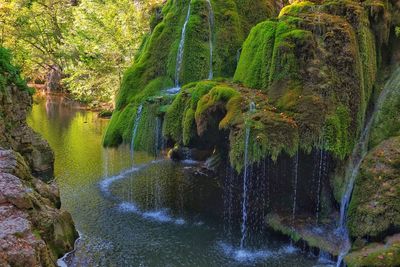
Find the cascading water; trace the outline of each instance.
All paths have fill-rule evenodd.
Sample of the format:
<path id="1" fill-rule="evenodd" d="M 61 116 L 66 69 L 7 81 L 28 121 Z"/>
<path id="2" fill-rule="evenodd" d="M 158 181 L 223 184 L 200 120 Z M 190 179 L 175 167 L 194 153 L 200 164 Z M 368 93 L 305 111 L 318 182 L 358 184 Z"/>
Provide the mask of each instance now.
<path id="1" fill-rule="evenodd" d="M 137 110 L 136 115 L 133 126 L 132 134 L 131 138 L 131 142 L 130 146 L 132 161 L 133 159 L 134 149 L 134 145 L 138 127 L 141 120 L 142 111 L 143 107 L 142 103 L 141 105 L 139 105 Z"/>
<path id="2" fill-rule="evenodd" d="M 167 92 L 171 94 L 175 94 L 179 92 L 181 88 L 180 81 L 180 79 L 182 67 L 184 52 L 184 48 L 186 36 L 187 25 L 190 17 L 191 11 L 191 4 L 189 0 L 189 5 L 186 17 L 183 26 L 181 34 L 181 37 L 178 49 L 176 61 L 175 71 L 175 75 L 174 88 L 168 89 Z"/>
<path id="3" fill-rule="evenodd" d="M 213 39 L 214 21 L 214 14 L 211 2 L 209 1 L 211 0 L 207 0 L 207 1 L 209 8 L 209 40 L 210 58 L 210 67 L 208 79 L 210 80 L 213 79 Z"/>
<path id="4" fill-rule="evenodd" d="M 326 168 L 326 153 L 322 147 L 324 146 L 321 146 L 321 148 L 319 152 L 319 160 L 317 176 L 318 177 L 317 184 L 316 197 L 317 201 L 316 208 L 316 223 L 318 226 L 319 222 L 320 212 L 321 198 L 321 194 L 322 180 L 325 174 Z"/>
<path id="5" fill-rule="evenodd" d="M 299 154 L 297 151 L 294 161 L 294 169 L 293 167 L 294 175 L 293 187 L 294 189 L 293 194 L 293 198 L 292 215 L 292 227 L 294 227 L 296 214 L 297 195 L 298 178 L 299 160 Z"/>
<path id="6" fill-rule="evenodd" d="M 346 179 L 347 183 L 346 190 L 341 200 L 339 228 L 338 228 L 337 232 L 342 235 L 344 240 L 337 263 L 337 267 L 341 266 L 343 260 L 349 251 L 351 246 L 346 225 L 347 219 L 347 213 L 353 190 L 355 181 L 359 173 L 360 168 L 363 161 L 368 152 L 368 145 L 370 133 L 376 114 L 381 108 L 388 94 L 393 88 L 397 88 L 398 84 L 400 84 L 400 67 L 396 69 L 396 70 L 381 92 L 378 99 L 373 112 L 368 121 L 361 135 L 358 143 L 354 149 L 348 166 L 346 172 Z"/>
<path id="7" fill-rule="evenodd" d="M 231 167 L 229 166 L 226 171 L 226 173 L 224 183 L 224 231 L 229 240 L 229 238 L 231 238 L 233 230 L 233 198 L 234 194 L 233 190 L 235 177 L 235 170 Z"/>
<path id="8" fill-rule="evenodd" d="M 244 244 L 247 236 L 247 223 L 248 213 L 247 209 L 248 201 L 248 180 L 249 176 L 248 171 L 248 149 L 250 138 L 250 128 L 248 125 L 245 130 L 245 134 L 244 161 L 243 184 L 243 189 L 242 210 L 242 218 L 241 233 L 242 235 L 240 243 L 240 248 L 242 249 L 244 248 Z M 255 111 L 256 107 L 254 102 L 250 102 L 249 112 L 251 113 Z"/>

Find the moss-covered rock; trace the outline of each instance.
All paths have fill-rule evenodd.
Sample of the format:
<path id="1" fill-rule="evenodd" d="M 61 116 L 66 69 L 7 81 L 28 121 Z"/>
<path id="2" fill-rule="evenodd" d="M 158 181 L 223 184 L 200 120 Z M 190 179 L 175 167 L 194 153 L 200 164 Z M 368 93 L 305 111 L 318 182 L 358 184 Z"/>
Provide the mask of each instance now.
<path id="1" fill-rule="evenodd" d="M 104 145 L 109 146 L 115 146 L 124 141 L 129 142 L 133 125 L 132 121 L 135 116 L 137 107 L 147 98 L 158 94 L 163 90 L 173 87 L 177 76 L 180 85 L 208 78 L 210 66 L 212 63 L 214 76 L 232 77 L 236 67 L 236 55 L 251 26 L 270 16 L 276 12 L 274 1 L 268 0 L 260 0 L 248 2 L 236 0 L 211 0 L 214 13 L 214 28 L 209 26 L 209 7 L 206 0 L 170 1 L 166 3 L 156 21 L 160 21 L 154 28 L 150 36 L 145 38 L 133 65 L 125 73 L 117 99 L 116 108 L 104 139 Z M 191 7 L 187 28 L 183 53 L 181 71 L 176 73 L 177 54 L 183 25 L 188 12 L 189 2 Z M 213 54 L 213 62 L 210 62 L 210 35 L 212 39 L 214 49 Z"/>
<path id="2" fill-rule="evenodd" d="M 353 1 L 297 1 L 281 10 L 279 19 L 264 22 L 254 27 L 243 46 L 243 50 L 234 79 L 248 87 L 260 89 L 266 93 L 276 107 L 292 116 L 298 125 L 300 142 L 305 150 L 322 143 L 324 148 L 342 160 L 350 154 L 363 123 L 365 111 L 371 95 L 377 72 L 376 39 L 370 25 L 368 10 L 363 4 Z"/>
<path id="3" fill-rule="evenodd" d="M 400 68 L 397 68 L 393 73 L 385 86 L 386 95 L 384 99 L 383 103 L 378 103 L 379 107 L 375 115 L 374 123 L 372 129 L 370 140 L 370 146 L 373 147 L 377 145 L 384 140 L 393 136 L 400 136 Z"/>
<path id="4" fill-rule="evenodd" d="M 345 261 L 348 267 L 362 267 L 366 266 L 375 267 L 385 267 L 400 266 L 400 235 L 395 235 L 386 239 L 385 244 L 381 243 L 376 243 L 370 244 L 358 250 L 352 252 L 346 256 Z"/>
<path id="5" fill-rule="evenodd" d="M 310 247 L 318 249 L 329 253 L 337 257 L 340 252 L 340 247 L 341 241 L 334 233 L 332 225 L 326 224 L 322 227 L 318 227 L 314 225 L 314 221 L 310 220 L 310 218 L 297 218 L 294 223 L 294 226 L 291 216 L 288 216 L 285 218 L 276 214 L 268 214 L 266 221 L 268 226 L 275 231 L 287 236 L 291 238 L 295 243 L 303 241 Z"/>
<path id="6" fill-rule="evenodd" d="M 348 225 L 351 236 L 356 238 L 369 237 L 375 239 L 381 239 L 389 233 L 400 230 L 400 203 L 399 199 L 400 191 L 400 137 L 393 137 L 383 142 L 371 151 L 365 159 L 361 167 L 359 177 L 357 177 L 348 215 Z"/>
<path id="7" fill-rule="evenodd" d="M 268 97 L 260 91 L 248 89 L 229 82 L 215 82 L 207 81 L 188 85 L 176 98 L 167 111 L 165 118 L 164 131 L 165 136 L 177 143 L 188 145 L 196 143 L 200 139 L 210 147 L 223 145 L 220 141 L 224 136 L 229 134 L 230 159 L 231 163 L 239 172 L 242 168 L 244 163 L 243 153 L 245 144 L 245 134 L 246 128 L 250 128 L 250 134 L 248 150 L 248 157 L 249 163 L 258 162 L 268 156 L 276 159 L 283 152 L 293 156 L 299 145 L 298 128 L 292 117 L 279 111 L 276 107 L 270 105 Z M 250 105 L 253 101 L 256 109 L 250 112 Z"/>

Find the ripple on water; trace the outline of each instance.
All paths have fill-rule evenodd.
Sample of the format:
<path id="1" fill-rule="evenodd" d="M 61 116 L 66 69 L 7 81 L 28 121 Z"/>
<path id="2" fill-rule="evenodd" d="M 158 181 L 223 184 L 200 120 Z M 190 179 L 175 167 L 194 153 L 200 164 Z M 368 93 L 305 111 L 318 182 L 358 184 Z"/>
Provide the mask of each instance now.
<path id="1" fill-rule="evenodd" d="M 262 249 L 247 249 L 243 248 L 235 247 L 229 244 L 223 242 L 219 242 L 219 246 L 222 250 L 224 254 L 231 258 L 240 263 L 252 263 L 264 261 L 269 258 L 278 258 L 290 254 L 298 253 L 298 249 L 290 245 L 281 248 L 276 250 Z"/>
<path id="2" fill-rule="evenodd" d="M 168 210 L 166 209 L 142 212 L 134 203 L 128 202 L 123 202 L 118 205 L 118 209 L 122 212 L 127 213 L 133 213 L 138 215 L 146 219 L 157 222 L 164 223 L 173 223 L 177 225 L 182 225 L 186 223 L 184 219 L 182 218 L 174 218 L 168 214 Z"/>

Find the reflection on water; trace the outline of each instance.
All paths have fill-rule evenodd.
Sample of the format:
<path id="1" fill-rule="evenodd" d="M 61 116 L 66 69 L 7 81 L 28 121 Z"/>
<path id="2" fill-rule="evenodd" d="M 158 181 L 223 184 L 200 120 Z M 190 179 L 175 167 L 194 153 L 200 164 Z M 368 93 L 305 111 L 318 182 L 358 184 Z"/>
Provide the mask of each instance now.
<path id="1" fill-rule="evenodd" d="M 164 159 L 157 160 L 142 153 L 135 153 L 135 164 L 132 163 L 129 147 L 122 146 L 118 149 L 103 149 L 101 145 L 103 132 L 109 121 L 97 118 L 96 114 L 85 110 L 79 105 L 61 96 L 52 96 L 34 105 L 28 123 L 48 140 L 56 155 L 55 174 L 60 188 L 63 207 L 71 213 L 82 238 L 77 243 L 75 252 L 65 261 L 74 266 L 259 266 L 313 266 L 317 260 L 302 255 L 291 249 L 285 249 L 285 244 L 277 240 L 271 241 L 273 237 L 265 237 L 265 246 L 256 250 L 239 250 L 227 242 L 220 217 L 223 213 L 223 207 L 221 183 L 215 178 L 193 171 L 196 166 L 171 162 Z"/>

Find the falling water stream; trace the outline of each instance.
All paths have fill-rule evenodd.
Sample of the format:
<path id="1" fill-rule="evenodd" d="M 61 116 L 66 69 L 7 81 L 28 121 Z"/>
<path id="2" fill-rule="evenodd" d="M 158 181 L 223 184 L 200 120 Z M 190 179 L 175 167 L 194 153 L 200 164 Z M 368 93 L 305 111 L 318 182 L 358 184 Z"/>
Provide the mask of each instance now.
<path id="1" fill-rule="evenodd" d="M 141 103 L 138 107 L 134 121 L 132 130 L 131 143 L 130 150 L 131 148 L 131 153 L 132 159 L 134 155 L 134 151 L 135 141 L 136 137 L 139 124 L 140 124 L 142 113 L 143 106 Z"/>
<path id="2" fill-rule="evenodd" d="M 245 134 L 244 159 L 243 183 L 243 189 L 242 210 L 242 216 L 241 235 L 242 235 L 240 243 L 240 249 L 244 249 L 245 242 L 247 235 L 247 229 L 248 207 L 248 182 L 249 176 L 248 169 L 249 165 L 248 156 L 248 149 L 250 138 L 250 127 L 246 125 Z M 252 113 L 255 111 L 256 107 L 254 102 L 250 102 L 249 112 Z"/>
<path id="3" fill-rule="evenodd" d="M 292 227 L 294 227 L 296 215 L 297 194 L 298 180 L 299 162 L 299 154 L 297 151 L 294 161 L 294 169 L 293 167 L 294 174 L 293 189 L 294 187 L 293 194 L 293 198 L 292 215 Z"/>
<path id="4" fill-rule="evenodd" d="M 182 29 L 181 36 L 178 48 L 175 70 L 175 75 L 174 88 L 168 89 L 167 92 L 173 94 L 174 94 L 179 92 L 181 88 L 180 79 L 181 75 L 182 67 L 184 53 L 186 34 L 187 28 L 187 24 L 188 24 L 191 12 L 191 4 L 189 0 L 189 5 L 186 17 Z"/>
<path id="5" fill-rule="evenodd" d="M 359 173 L 360 168 L 363 161 L 368 152 L 368 145 L 371 129 L 375 119 L 377 112 L 381 109 L 382 105 L 386 99 L 389 92 L 394 88 L 400 84 L 400 68 L 397 69 L 382 90 L 376 103 L 374 110 L 366 124 L 366 125 L 361 135 L 358 143 L 353 150 L 346 172 L 346 178 L 347 184 L 346 189 L 341 201 L 339 226 L 337 232 L 342 236 L 344 240 L 337 263 L 337 267 L 340 267 L 344 258 L 350 250 L 351 245 L 348 234 L 347 224 L 347 213 L 352 194 L 354 187 L 355 181 Z"/>

